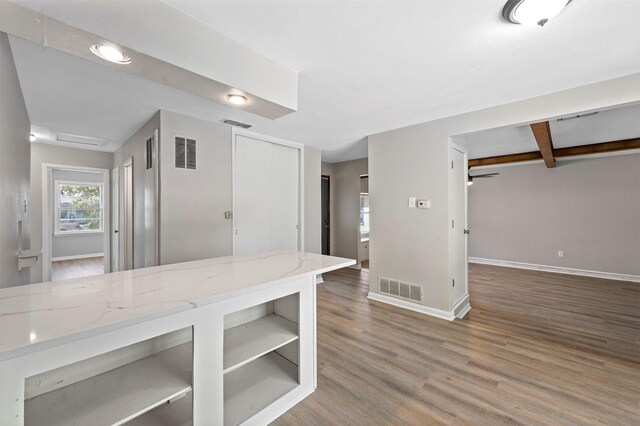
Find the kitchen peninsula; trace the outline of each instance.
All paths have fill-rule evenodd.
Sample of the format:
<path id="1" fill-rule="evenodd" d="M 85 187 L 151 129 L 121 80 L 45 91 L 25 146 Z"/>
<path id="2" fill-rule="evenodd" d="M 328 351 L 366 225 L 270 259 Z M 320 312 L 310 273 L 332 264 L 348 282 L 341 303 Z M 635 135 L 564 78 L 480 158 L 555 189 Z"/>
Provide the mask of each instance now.
<path id="1" fill-rule="evenodd" d="M 269 252 L 260 254 L 232 256 L 120 272 L 85 278 L 13 287 L 0 290 L 0 424 L 33 426 L 76 425 L 214 425 L 267 424 L 314 391 L 316 384 L 316 275 L 355 264 L 353 260 L 299 252 Z"/>

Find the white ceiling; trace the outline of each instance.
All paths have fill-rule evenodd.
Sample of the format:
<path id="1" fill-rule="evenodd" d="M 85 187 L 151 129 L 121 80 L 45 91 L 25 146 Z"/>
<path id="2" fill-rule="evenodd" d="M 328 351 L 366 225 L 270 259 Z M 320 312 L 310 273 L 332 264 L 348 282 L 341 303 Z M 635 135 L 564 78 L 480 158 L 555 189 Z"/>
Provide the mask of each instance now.
<path id="1" fill-rule="evenodd" d="M 20 75 L 30 116 L 34 122 L 41 121 L 51 126 L 72 125 L 84 120 L 82 131 L 91 136 L 109 137 L 118 141 L 157 109 L 163 108 L 203 118 L 216 119 L 226 115 L 253 124 L 256 131 L 322 148 L 325 161 L 339 161 L 363 157 L 366 153 L 366 136 L 381 131 L 554 92 L 595 82 L 640 72 L 640 0 L 576 0 L 543 28 L 512 25 L 501 20 L 500 13 L 505 0 L 366 1 L 199 1 L 169 0 L 168 4 L 279 63 L 299 72 L 299 108 L 297 112 L 273 121 L 223 107 L 201 99 L 91 64 L 65 63 L 53 53 L 37 58 L 29 52 L 16 52 Z M 206 46 L 194 46 L 194 55 L 206 51 Z M 42 10 L 46 15 L 50 3 L 43 2 Z M 67 5 L 66 15 L 73 15 L 74 9 Z"/>
<path id="2" fill-rule="evenodd" d="M 640 104 L 597 112 L 598 114 L 563 121 L 551 120 L 549 122 L 554 148 L 560 148 L 621 140 L 640 137 Z M 527 125 L 522 126 L 499 128 L 454 138 L 455 143 L 467 149 L 469 158 L 473 159 L 535 151 L 538 151 L 538 147 L 530 127 Z"/>

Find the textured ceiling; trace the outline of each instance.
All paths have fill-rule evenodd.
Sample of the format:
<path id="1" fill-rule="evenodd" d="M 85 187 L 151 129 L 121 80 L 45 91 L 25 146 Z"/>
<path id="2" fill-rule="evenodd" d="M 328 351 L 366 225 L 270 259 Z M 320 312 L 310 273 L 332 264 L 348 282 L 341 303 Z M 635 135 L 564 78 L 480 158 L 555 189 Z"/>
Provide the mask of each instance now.
<path id="1" fill-rule="evenodd" d="M 297 112 L 273 121 L 231 110 L 227 115 L 254 124 L 255 131 L 323 148 L 323 160 L 338 161 L 362 157 L 366 152 L 366 136 L 373 133 L 523 99 L 640 72 L 640 0 L 575 0 L 559 15 L 544 27 L 526 27 L 505 23 L 499 15 L 505 0 L 351 1 L 193 1 L 175 0 L 167 3 L 235 40 L 299 73 L 299 108 Z M 194 97 L 188 99 L 172 92 L 173 97 L 162 102 L 164 108 L 201 117 L 213 117 L 212 108 Z M 167 94 L 161 85 L 144 86 L 151 91 L 150 98 L 158 100 Z M 120 80 L 131 82 L 117 72 L 107 78 L 115 85 Z M 41 1 L 41 11 L 64 7 Z M 206 46 L 194 46 L 193 54 L 206 53 Z M 69 7 L 63 13 L 71 17 L 75 10 Z M 77 90 L 72 83 L 66 90 Z M 27 95 L 27 107 L 32 102 Z M 33 72 L 33 79 L 41 78 Z"/>

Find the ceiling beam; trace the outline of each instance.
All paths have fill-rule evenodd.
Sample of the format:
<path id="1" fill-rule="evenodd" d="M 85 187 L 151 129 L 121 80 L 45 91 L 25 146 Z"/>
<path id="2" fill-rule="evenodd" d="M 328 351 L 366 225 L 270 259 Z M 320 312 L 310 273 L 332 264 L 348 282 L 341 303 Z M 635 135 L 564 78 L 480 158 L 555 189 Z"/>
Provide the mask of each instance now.
<path id="1" fill-rule="evenodd" d="M 553 152 L 556 157 L 561 157 L 593 154 L 610 152 L 623 150 L 636 149 L 640 149 L 640 138 L 629 139 L 609 142 L 578 146 L 556 149 Z"/>
<path id="2" fill-rule="evenodd" d="M 506 155 L 482 158 L 478 159 L 472 159 L 468 160 L 468 167 L 475 167 L 482 166 L 495 165 L 518 162 L 537 160 L 542 159 L 542 154 L 538 151 L 533 151 L 535 152 L 530 152 Z"/>
<path id="3" fill-rule="evenodd" d="M 640 138 L 629 139 L 609 142 L 554 149 L 553 154 L 554 157 L 563 157 L 583 155 L 596 154 L 623 150 L 640 149 Z M 494 165 L 543 159 L 542 154 L 538 151 L 531 152 L 474 159 L 468 160 L 468 167 L 473 167 Z"/>
<path id="4" fill-rule="evenodd" d="M 547 168 L 551 168 L 555 167 L 555 160 L 554 156 L 552 139 L 550 130 L 549 121 L 544 122 L 534 123 L 530 125 L 541 154 Z"/>

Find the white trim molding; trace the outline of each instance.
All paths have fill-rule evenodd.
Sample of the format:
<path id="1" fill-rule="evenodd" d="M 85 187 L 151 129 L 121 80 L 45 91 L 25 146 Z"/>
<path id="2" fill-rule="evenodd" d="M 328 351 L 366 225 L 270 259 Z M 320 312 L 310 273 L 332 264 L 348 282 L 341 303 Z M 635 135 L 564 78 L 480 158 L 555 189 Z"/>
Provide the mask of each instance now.
<path id="1" fill-rule="evenodd" d="M 317 276 L 316 274 L 316 284 L 320 284 L 324 282 L 323 276 L 322 274 L 318 274 Z"/>
<path id="2" fill-rule="evenodd" d="M 456 318 L 462 318 L 471 310 L 470 299 L 470 295 L 467 293 L 460 301 L 455 304 L 453 308 L 453 312 Z"/>
<path id="3" fill-rule="evenodd" d="M 607 272 L 586 270 L 554 266 L 533 264 L 520 262 L 489 259 L 473 257 L 469 257 L 468 260 L 470 263 L 485 264 L 504 267 L 508 267 L 521 269 L 536 270 L 547 272 L 567 274 L 574 275 L 607 279 L 640 283 L 640 276 L 627 274 L 623 274 Z"/>
<path id="4" fill-rule="evenodd" d="M 75 260 L 89 258 L 104 257 L 104 253 L 94 253 L 92 254 L 84 254 L 68 256 L 53 257 L 51 260 L 54 261 L 58 261 Z"/>
<path id="5" fill-rule="evenodd" d="M 449 312 L 433 308 L 388 296 L 375 293 L 369 292 L 367 296 L 368 299 L 391 305 L 424 314 L 451 321 L 456 318 L 453 311 Z"/>

